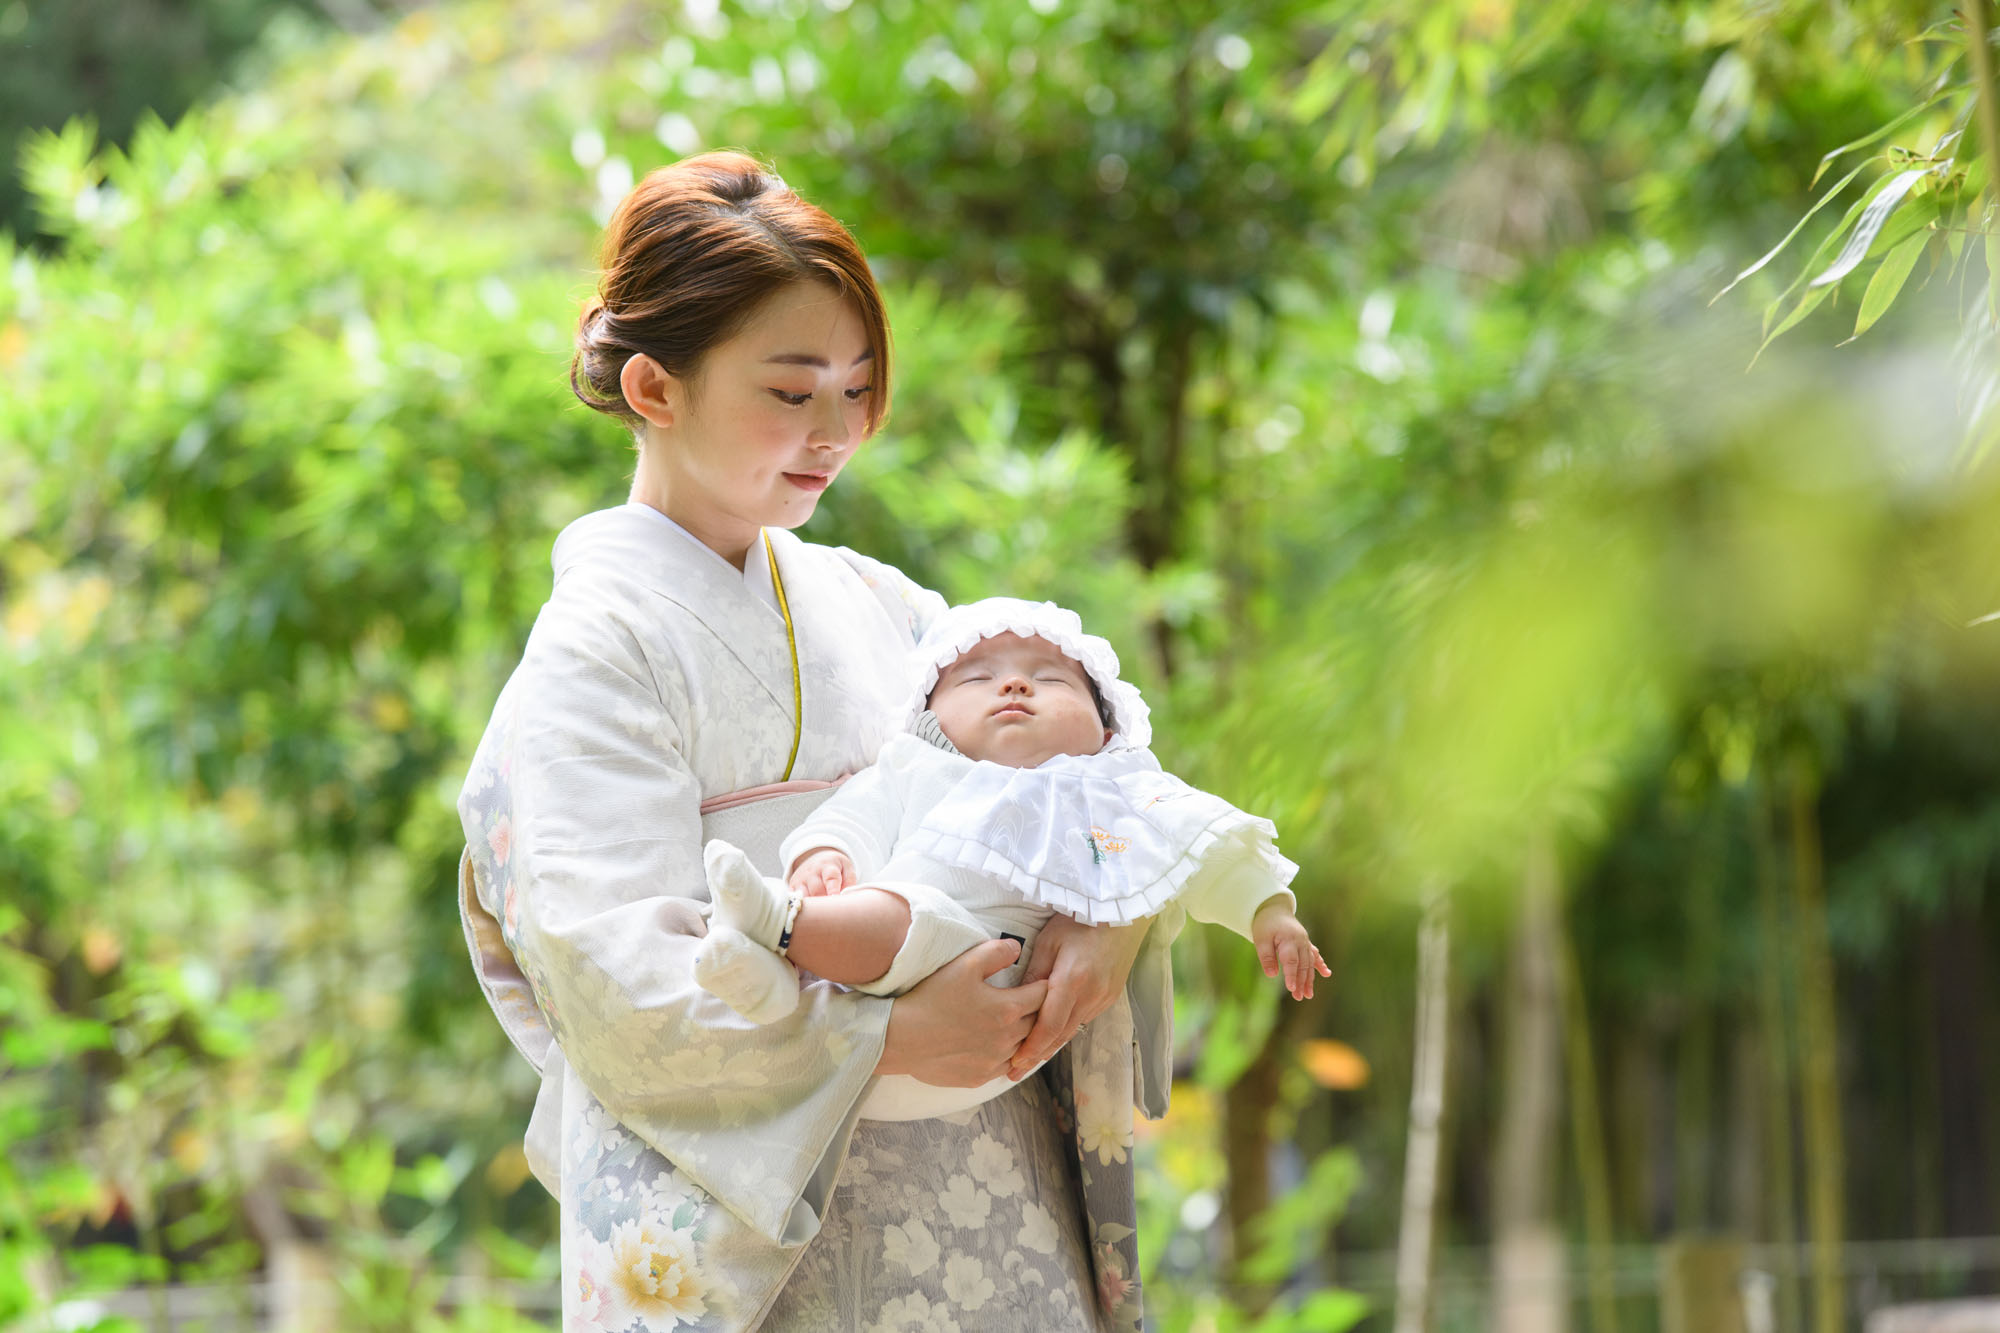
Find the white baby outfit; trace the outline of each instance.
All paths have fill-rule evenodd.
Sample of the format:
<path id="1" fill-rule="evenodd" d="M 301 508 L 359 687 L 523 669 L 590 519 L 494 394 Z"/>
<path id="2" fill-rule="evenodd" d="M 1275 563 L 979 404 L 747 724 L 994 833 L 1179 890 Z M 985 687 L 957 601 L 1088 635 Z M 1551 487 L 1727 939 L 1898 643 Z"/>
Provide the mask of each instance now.
<path id="1" fill-rule="evenodd" d="M 888 976 L 860 988 L 877 994 L 898 994 L 966 946 L 1004 934 L 1022 938 L 1024 963 L 1043 924 L 1057 910 L 1088 924 L 1127 923 L 1172 909 L 1249 937 L 1255 910 L 1275 896 L 1295 907 L 1288 885 L 1298 868 L 1276 851 L 1274 826 L 1164 772 L 1145 743 L 1151 736 L 1146 706 L 1135 688 L 1117 677 L 1117 659 L 1106 640 L 1084 634 L 1077 616 L 1052 604 L 995 598 L 953 609 L 935 623 L 912 654 L 913 732 L 887 740 L 873 765 L 855 774 L 783 841 L 779 864 L 788 867 L 814 848 L 838 849 L 854 863 L 857 886 L 880 886 L 907 899 L 913 916 L 905 955 L 924 936 L 941 941 L 913 975 L 901 954 Z M 1006 632 L 1043 637 L 1086 667 L 1106 704 L 1114 734 L 1097 755 L 1057 756 L 1030 770 L 966 757 L 949 747 L 921 707 L 940 670 L 984 638 Z M 947 1114 L 979 1103 L 1012 1086 L 1005 1078 L 977 1089 L 938 1089 L 900 1075 L 882 1078 L 862 1106 L 865 1118 L 898 1119 Z M 1167 1015 L 1134 1015 L 1142 1029 L 1167 1023 Z M 1022 963 L 995 976 L 994 984 L 1014 984 Z"/>

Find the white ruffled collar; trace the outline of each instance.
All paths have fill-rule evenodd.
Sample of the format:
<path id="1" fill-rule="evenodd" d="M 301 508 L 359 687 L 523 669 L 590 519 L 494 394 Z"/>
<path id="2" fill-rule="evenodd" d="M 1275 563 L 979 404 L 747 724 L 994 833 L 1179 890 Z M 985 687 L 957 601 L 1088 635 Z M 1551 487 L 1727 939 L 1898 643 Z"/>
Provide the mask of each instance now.
<path id="1" fill-rule="evenodd" d="M 1260 881 L 1282 888 L 1297 868 L 1276 852 L 1274 826 L 1162 771 L 1150 749 L 1123 743 L 1088 756 L 1059 755 L 1030 770 L 969 759 L 951 788 L 901 846 L 954 867 L 1001 877 L 1026 898 L 1089 923 L 1128 922 L 1155 914 L 1205 876 L 1233 874 L 1253 860 L 1263 873 Z"/>

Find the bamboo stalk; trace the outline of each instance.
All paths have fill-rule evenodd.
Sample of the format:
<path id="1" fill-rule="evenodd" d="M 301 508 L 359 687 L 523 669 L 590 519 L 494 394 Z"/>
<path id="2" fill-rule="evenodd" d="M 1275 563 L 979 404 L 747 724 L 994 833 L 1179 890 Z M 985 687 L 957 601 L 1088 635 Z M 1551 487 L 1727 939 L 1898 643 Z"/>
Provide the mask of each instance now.
<path id="1" fill-rule="evenodd" d="M 1675 1124 L 1675 1226 L 1681 1235 L 1701 1235 L 1711 1224 L 1711 1187 L 1715 1163 L 1712 1143 L 1715 1049 L 1714 977 L 1719 949 L 1718 898 L 1724 824 L 1719 809 L 1710 804 L 1703 814 L 1688 891 L 1690 935 L 1684 970 L 1688 989 L 1694 993 L 1678 1047 Z"/>
<path id="2" fill-rule="evenodd" d="M 1972 0 L 1962 6 L 1966 27 L 1968 49 L 1976 86 L 1978 116 L 1982 149 L 1990 168 L 2000 162 L 1996 155 L 2000 150 L 2000 103 L 1996 103 L 1988 26 L 1983 0 Z M 1989 169 L 1987 191 L 1990 200 L 2000 201 L 2000 182 L 1995 182 Z"/>
<path id="3" fill-rule="evenodd" d="M 1560 1333 L 1567 1321 L 1567 1286 L 1561 1233 L 1555 1217 L 1554 1192 L 1562 1100 L 1558 925 L 1559 873 L 1553 840 L 1544 833 L 1529 840 L 1521 873 L 1521 901 L 1505 994 L 1505 1060 L 1493 1168 L 1493 1263 L 1495 1312 L 1489 1326 L 1498 1333 Z"/>
<path id="4" fill-rule="evenodd" d="M 1442 892 L 1430 894 L 1418 936 L 1417 1009 L 1410 1117 L 1396 1266 L 1397 1289 L 1394 1333 L 1425 1333 L 1429 1323 L 1431 1278 L 1447 1066 L 1450 924 L 1448 900 Z"/>
<path id="5" fill-rule="evenodd" d="M 1565 1051 L 1573 1142 L 1590 1257 L 1587 1273 L 1587 1288 L 1593 1333 L 1619 1333 L 1614 1281 L 1607 1259 L 1613 1236 L 1609 1167 L 1585 997 L 1574 946 L 1568 930 L 1559 926 L 1560 968 L 1565 1026 Z"/>
<path id="6" fill-rule="evenodd" d="M 1771 1236 L 1778 1247 L 1789 1250 L 1797 1240 L 1790 1031 L 1785 1000 L 1791 968 L 1784 905 L 1779 888 L 1780 873 L 1767 795 L 1760 789 L 1753 794 L 1750 818 L 1757 873 L 1759 933 L 1764 965 L 1759 970 L 1759 1022 L 1768 1080 L 1765 1099 L 1764 1160 L 1768 1173 Z M 1776 1275 L 1778 1333 L 1795 1333 L 1800 1325 L 1798 1279 L 1788 1271 Z"/>
<path id="7" fill-rule="evenodd" d="M 1843 1333 L 1844 1295 L 1839 1262 L 1843 1223 L 1844 1157 L 1838 1099 L 1835 995 L 1825 910 L 1820 843 L 1816 817 L 1816 783 L 1805 761 L 1796 763 L 1789 791 L 1794 869 L 1793 886 L 1797 906 L 1803 1048 L 1802 1097 L 1806 1155 L 1811 1167 L 1806 1178 L 1808 1228 L 1813 1257 L 1814 1326 L 1816 1333 Z"/>
<path id="8" fill-rule="evenodd" d="M 2000 180 L 1994 179 L 1994 172 L 2000 169 L 2000 104 L 1997 105 L 1984 0 L 1970 0 L 1962 6 L 1970 60 L 1976 85 L 1976 104 L 1982 150 L 1988 167 L 1986 223 L 2000 202 Z M 1988 264 L 1989 311 L 2000 317 L 2000 269 Z"/>

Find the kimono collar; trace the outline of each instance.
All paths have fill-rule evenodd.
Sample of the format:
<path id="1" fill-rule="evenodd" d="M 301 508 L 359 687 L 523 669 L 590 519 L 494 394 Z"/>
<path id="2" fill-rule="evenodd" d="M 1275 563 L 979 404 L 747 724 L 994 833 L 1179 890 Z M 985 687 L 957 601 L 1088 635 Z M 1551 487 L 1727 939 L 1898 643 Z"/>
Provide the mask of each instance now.
<path id="1" fill-rule="evenodd" d="M 761 535 L 759 539 L 753 540 L 746 554 L 745 565 L 739 576 L 746 587 L 775 612 L 780 609 L 764 541 Z M 658 509 L 638 501 L 629 501 L 623 508 L 675 534 L 698 550 L 697 560 L 717 560 L 729 563 L 690 531 Z"/>
<path id="2" fill-rule="evenodd" d="M 643 506 L 623 505 L 586 514 L 569 524 L 558 537 L 551 556 L 556 584 L 575 571 L 607 571 L 677 605 L 703 624 L 764 686 L 775 705 L 796 723 L 793 663 L 786 627 L 770 591 L 761 591 L 752 578 L 660 513 Z M 766 530 L 787 581 L 807 563 L 801 557 L 803 543 L 787 530 Z M 761 539 L 754 545 L 753 569 L 768 590 L 770 577 Z"/>
<path id="3" fill-rule="evenodd" d="M 753 542 L 741 571 L 679 524 L 652 507 L 633 502 L 583 515 L 568 525 L 557 538 L 552 554 L 553 574 L 558 581 L 573 567 L 610 565 L 649 588 L 680 600 L 693 593 L 705 601 L 734 602 L 747 594 L 777 617 L 777 606 L 762 539 Z M 781 560 L 801 544 L 794 535 L 779 528 L 767 532 Z"/>

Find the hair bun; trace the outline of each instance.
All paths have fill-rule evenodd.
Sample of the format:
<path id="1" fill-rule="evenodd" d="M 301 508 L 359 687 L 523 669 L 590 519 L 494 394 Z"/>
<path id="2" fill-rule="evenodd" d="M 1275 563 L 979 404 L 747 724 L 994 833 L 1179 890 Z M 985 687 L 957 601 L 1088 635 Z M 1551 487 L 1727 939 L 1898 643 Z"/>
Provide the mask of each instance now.
<path id="1" fill-rule="evenodd" d="M 593 409 L 628 418 L 632 411 L 624 399 L 620 379 L 626 353 L 614 341 L 609 326 L 614 318 L 600 296 L 594 295 L 585 302 L 579 317 L 570 376 L 572 390 L 580 401 Z"/>

